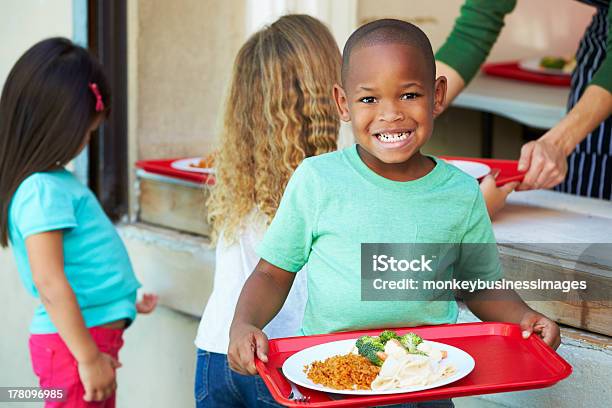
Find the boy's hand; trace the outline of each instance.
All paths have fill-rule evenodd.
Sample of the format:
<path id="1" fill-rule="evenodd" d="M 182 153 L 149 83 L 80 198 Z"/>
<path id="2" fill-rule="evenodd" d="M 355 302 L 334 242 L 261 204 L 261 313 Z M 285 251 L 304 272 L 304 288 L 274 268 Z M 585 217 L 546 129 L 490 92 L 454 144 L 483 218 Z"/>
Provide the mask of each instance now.
<path id="1" fill-rule="evenodd" d="M 103 401 L 113 395 L 117 387 L 116 380 L 116 374 L 115 369 L 122 366 L 119 362 L 111 356 L 105 353 L 99 352 L 92 361 L 78 363 L 78 370 L 81 381 L 84 387 L 85 393 L 83 399 L 88 402 L 93 401 Z"/>
<path id="2" fill-rule="evenodd" d="M 264 362 L 268 361 L 267 357 L 268 349 L 268 338 L 262 330 L 252 325 L 240 325 L 232 329 L 230 336 L 230 343 L 228 351 L 228 361 L 231 369 L 243 375 L 256 375 L 257 372 L 254 360 L 255 353 L 257 353 L 257 357 Z"/>
<path id="3" fill-rule="evenodd" d="M 151 313 L 156 307 L 158 300 L 158 296 L 155 294 L 151 294 L 145 293 L 140 301 L 136 302 L 136 309 L 138 313 L 145 314 Z"/>
<path id="4" fill-rule="evenodd" d="M 541 337 L 544 341 L 547 344 L 551 347 L 556 350 L 559 346 L 561 342 L 560 335 L 560 330 L 557 324 L 543 315 L 533 311 L 528 311 L 523 316 L 521 320 L 520 325 L 522 331 L 522 335 L 524 339 L 528 338 L 532 333 L 535 333 Z"/>
<path id="5" fill-rule="evenodd" d="M 501 210 L 505 205 L 506 200 L 508 196 L 519 184 L 519 182 L 511 182 L 499 187 L 496 186 L 495 175 L 487 175 L 480 184 L 480 188 L 484 198 L 490 218 L 493 218 L 494 214 Z"/>

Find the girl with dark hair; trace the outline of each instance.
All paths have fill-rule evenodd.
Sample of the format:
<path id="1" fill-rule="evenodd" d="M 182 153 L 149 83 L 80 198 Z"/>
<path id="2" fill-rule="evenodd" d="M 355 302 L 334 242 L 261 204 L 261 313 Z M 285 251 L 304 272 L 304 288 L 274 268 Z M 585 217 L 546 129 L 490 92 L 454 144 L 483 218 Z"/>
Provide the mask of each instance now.
<path id="1" fill-rule="evenodd" d="M 89 143 L 90 136 L 109 113 L 110 97 L 107 82 L 98 62 L 84 49 L 63 38 L 52 38 L 37 43 L 18 60 L 7 78 L 0 100 L 0 246 L 11 245 L 21 279 L 27 290 L 41 301 L 30 326 L 31 335 L 29 342 L 33 368 L 43 388 L 62 389 L 55 400 L 46 402 L 46 407 L 115 407 L 116 370 L 119 366 L 118 353 L 123 343 L 122 333 L 138 312 L 147 313 L 153 310 L 157 300 L 155 295 L 145 295 L 142 301 L 136 302 L 137 289 L 141 286 L 135 276 L 126 250 L 114 227 L 91 192 L 63 167 Z"/>

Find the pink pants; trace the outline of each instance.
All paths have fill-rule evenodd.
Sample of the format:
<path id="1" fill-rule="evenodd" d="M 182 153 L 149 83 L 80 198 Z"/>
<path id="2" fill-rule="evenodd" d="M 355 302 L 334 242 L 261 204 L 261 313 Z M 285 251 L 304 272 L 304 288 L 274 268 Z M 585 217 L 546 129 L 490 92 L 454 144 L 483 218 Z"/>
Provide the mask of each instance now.
<path id="1" fill-rule="evenodd" d="M 115 394 L 106 400 L 98 402 L 87 402 L 83 400 L 84 388 L 80 380 L 76 361 L 64 342 L 58 334 L 31 334 L 29 342 L 29 346 L 34 373 L 38 376 L 40 388 L 60 388 L 64 390 L 65 400 L 61 401 L 49 401 L 45 402 L 45 408 L 115 408 Z M 123 329 L 112 329 L 99 327 L 89 328 L 91 335 L 101 352 L 106 353 L 117 359 L 119 351 L 123 344 Z"/>

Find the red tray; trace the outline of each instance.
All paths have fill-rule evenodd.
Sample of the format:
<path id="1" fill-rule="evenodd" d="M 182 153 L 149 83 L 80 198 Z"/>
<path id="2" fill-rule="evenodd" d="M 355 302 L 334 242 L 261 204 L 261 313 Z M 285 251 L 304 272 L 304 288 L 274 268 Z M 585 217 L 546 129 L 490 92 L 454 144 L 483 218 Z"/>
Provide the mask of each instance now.
<path id="1" fill-rule="evenodd" d="M 491 63 L 483 65 L 482 71 L 489 75 L 543 84 L 547 85 L 567 87 L 571 86 L 571 77 L 563 75 L 556 75 L 542 74 L 524 70 L 520 68 L 518 62 L 514 61 L 513 62 Z"/>
<path id="2" fill-rule="evenodd" d="M 441 158 L 447 160 L 461 160 L 479 162 L 487 165 L 491 168 L 492 172 L 500 171 L 496 178 L 496 185 L 501 186 L 507 183 L 515 181 L 522 181 L 526 172 L 518 172 L 518 161 L 514 160 L 488 159 L 467 157 L 449 156 L 438 156 Z"/>
<path id="3" fill-rule="evenodd" d="M 206 174 L 185 171 L 172 168 L 171 163 L 178 159 L 165 159 L 161 160 L 148 160 L 136 162 L 136 167 L 155 174 L 159 174 L 199 183 L 214 184 L 214 176 Z M 485 159 L 477 158 L 450 156 L 440 156 L 440 158 L 450 160 L 466 160 L 478 162 L 488 165 L 493 171 L 497 170 L 501 171 L 496 179 L 497 187 L 509 182 L 516 181 L 522 181 L 524 173 L 517 171 L 518 161 L 510 160 Z"/>
<path id="4" fill-rule="evenodd" d="M 548 387 L 569 376 L 573 368 L 537 336 L 533 335 L 526 340 L 522 338 L 520 327 L 514 324 L 504 323 L 479 323 L 415 327 L 395 330 L 399 335 L 411 330 L 426 339 L 455 346 L 469 353 L 475 359 L 475 368 L 468 376 L 445 386 L 411 393 L 369 396 L 356 396 L 325 393 L 298 386 L 299 390 L 311 399 L 308 405 L 287 399 L 290 392 L 290 385 L 280 371 L 285 360 L 298 351 L 322 343 L 359 337 L 363 335 L 378 335 L 382 329 L 338 333 L 322 335 L 286 338 L 270 340 L 269 347 L 268 364 L 256 359 L 256 367 L 266 385 L 277 402 L 288 407 L 360 407 L 442 399 L 492 393 L 515 391 Z"/>
<path id="5" fill-rule="evenodd" d="M 214 176 L 207 174 L 185 171 L 172 168 L 171 163 L 178 159 L 165 159 L 161 160 L 145 160 L 136 162 L 136 167 L 152 173 L 168 176 L 199 183 L 214 184 Z"/>

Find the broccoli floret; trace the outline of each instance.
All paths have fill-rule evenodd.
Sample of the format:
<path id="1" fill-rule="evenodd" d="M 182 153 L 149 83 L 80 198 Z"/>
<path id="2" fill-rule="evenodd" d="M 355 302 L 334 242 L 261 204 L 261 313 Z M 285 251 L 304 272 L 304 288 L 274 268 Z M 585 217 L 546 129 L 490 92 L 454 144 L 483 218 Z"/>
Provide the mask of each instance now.
<path id="1" fill-rule="evenodd" d="M 378 357 L 377 352 L 384 352 L 384 346 L 381 341 L 378 339 L 359 343 L 357 346 L 359 354 L 367 358 L 374 364 L 378 366 L 382 366 L 383 360 Z"/>
<path id="2" fill-rule="evenodd" d="M 394 339 L 400 340 L 401 337 L 397 335 L 394 331 L 388 330 L 386 330 L 380 333 L 379 337 L 380 341 L 384 344 L 386 344 L 389 340 Z"/>
<path id="3" fill-rule="evenodd" d="M 561 69 L 563 69 L 567 62 L 564 58 L 558 57 L 553 57 L 549 56 L 547 57 L 543 57 L 540 61 L 540 66 L 544 68 Z"/>
<path id="4" fill-rule="evenodd" d="M 365 336 L 361 336 L 356 342 L 356 346 L 359 354 L 367 358 L 374 364 L 379 366 L 384 362 L 378 357 L 376 353 L 380 352 L 384 352 L 384 344 L 380 341 L 379 337 Z"/>
<path id="5" fill-rule="evenodd" d="M 409 332 L 400 338 L 400 342 L 403 347 L 407 349 L 409 353 L 418 354 L 417 346 L 423 342 L 422 338 L 414 333 Z"/>
<path id="6" fill-rule="evenodd" d="M 358 349 L 363 345 L 367 343 L 370 343 L 378 339 L 375 337 L 373 337 L 365 335 L 358 338 L 355 345 Z"/>
<path id="7" fill-rule="evenodd" d="M 374 337 L 374 341 L 373 339 L 370 343 L 365 343 L 371 345 L 376 349 L 379 351 L 383 351 L 384 353 L 384 349 L 385 345 L 376 337 Z"/>

